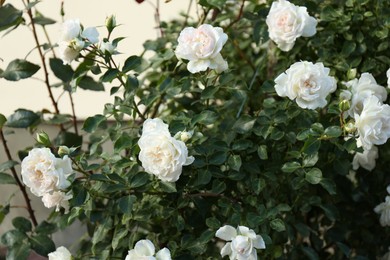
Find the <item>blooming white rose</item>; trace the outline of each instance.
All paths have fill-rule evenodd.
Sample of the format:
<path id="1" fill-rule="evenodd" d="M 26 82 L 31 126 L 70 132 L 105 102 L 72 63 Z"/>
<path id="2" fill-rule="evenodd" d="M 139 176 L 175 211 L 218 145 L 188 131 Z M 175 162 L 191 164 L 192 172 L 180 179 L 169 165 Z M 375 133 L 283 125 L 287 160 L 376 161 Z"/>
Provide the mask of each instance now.
<path id="1" fill-rule="evenodd" d="M 64 22 L 62 26 L 60 39 L 58 43 L 59 47 L 59 55 L 60 59 L 62 59 L 64 64 L 70 64 L 73 60 L 77 58 L 81 50 L 89 44 L 86 43 L 90 43 L 94 44 L 98 42 L 99 33 L 95 27 L 89 27 L 82 31 L 82 28 L 78 19 L 73 20 L 68 20 Z"/>
<path id="2" fill-rule="evenodd" d="M 161 180 L 169 182 L 174 182 L 178 180 L 181 174 L 183 166 L 191 164 L 195 159 L 191 156 L 189 158 L 187 148 L 184 143 L 184 142 L 177 140 L 171 136 L 168 130 L 168 125 L 164 124 L 161 119 L 155 118 L 157 119 L 148 119 L 144 122 L 144 126 L 141 138 L 139 139 L 138 144 L 141 150 L 139 156 L 139 158 L 146 172 L 156 175 Z"/>
<path id="3" fill-rule="evenodd" d="M 354 116 L 355 120 L 355 126 L 357 129 L 358 135 L 357 143 L 358 147 L 362 147 L 366 150 L 371 149 L 373 145 L 381 145 L 385 143 L 390 136 L 390 106 L 386 104 L 382 104 L 380 100 L 376 96 L 372 95 L 364 100 L 362 112 L 359 116 L 356 112 Z"/>
<path id="4" fill-rule="evenodd" d="M 71 184 L 67 179 L 72 173 L 71 163 L 70 159 L 66 156 L 63 158 L 56 158 L 48 148 L 34 148 L 29 152 L 28 156 L 24 158 L 21 164 L 21 173 L 24 184 L 29 187 L 32 193 L 37 196 L 42 196 L 46 193 L 58 190 L 65 189 Z"/>
<path id="5" fill-rule="evenodd" d="M 329 68 L 327 68 L 320 62 L 313 64 L 312 62 L 304 61 L 293 63 L 283 74 L 282 72 L 275 80 L 275 89 L 278 95 L 282 97 L 286 96 L 292 100 L 296 99 L 297 105 L 303 108 L 314 109 L 324 107 L 327 103 L 326 97 L 331 93 L 335 91 L 337 86 L 335 78 L 329 76 Z"/>
<path id="6" fill-rule="evenodd" d="M 226 241 L 232 241 L 225 244 L 220 253 L 222 257 L 229 256 L 230 260 L 257 260 L 257 253 L 255 249 L 265 249 L 265 244 L 263 239 L 260 235 L 256 235 L 254 231 L 244 226 L 240 226 L 236 229 L 229 225 L 225 225 L 217 230 L 216 237 Z"/>
<path id="7" fill-rule="evenodd" d="M 69 207 L 69 203 L 68 200 L 69 200 L 74 196 L 71 194 L 65 194 L 64 192 L 60 191 L 55 191 L 51 193 L 45 193 L 42 198 L 42 201 L 45 207 L 49 208 L 56 207 L 56 209 L 57 213 L 60 209 L 60 207 L 61 207 L 65 208 L 65 212 L 68 212 Z"/>
<path id="8" fill-rule="evenodd" d="M 48 254 L 48 259 L 51 260 L 72 260 L 72 256 L 68 249 L 62 246 L 58 248 L 57 247 L 56 251 L 52 252 Z"/>
<path id="9" fill-rule="evenodd" d="M 285 0 L 280 0 L 272 3 L 271 8 L 267 17 L 266 22 L 268 26 L 269 37 L 273 40 L 282 51 L 288 51 L 292 49 L 295 43 L 296 39 L 302 36 L 309 37 L 313 36 L 316 32 L 316 28 L 317 22 L 315 18 L 310 16 L 307 11 L 306 7 L 297 6 Z"/>
<path id="10" fill-rule="evenodd" d="M 363 104 L 364 100 L 372 95 L 376 96 L 381 102 L 385 101 L 387 98 L 387 92 L 385 88 L 377 84 L 375 78 L 369 73 L 363 73 L 359 79 L 354 79 L 345 83 L 345 85 L 349 87 L 352 95 L 351 109 L 348 112 L 349 115 L 353 117 L 355 113 L 360 114 L 363 108 Z"/>
<path id="11" fill-rule="evenodd" d="M 228 38 L 227 34 L 223 33 L 223 29 L 219 27 L 214 27 L 208 24 L 203 24 L 197 28 L 187 27 L 181 31 L 178 40 L 178 45 L 175 51 L 176 57 L 189 60 L 187 68 L 191 73 L 195 73 L 207 70 L 207 68 L 214 69 L 219 73 L 227 69 L 228 67 L 227 62 L 222 57 L 220 53 L 223 46 L 226 42 Z"/>
<path id="12" fill-rule="evenodd" d="M 375 168 L 376 164 L 376 160 L 378 157 L 378 149 L 376 146 L 372 146 L 372 148 L 368 150 L 364 150 L 363 153 L 356 153 L 353 159 L 352 165 L 354 170 L 356 170 L 360 167 L 361 167 L 369 171 L 371 171 Z"/>
<path id="13" fill-rule="evenodd" d="M 390 226 L 390 184 L 387 188 L 387 191 L 389 195 L 385 197 L 385 202 L 383 202 L 374 208 L 374 211 L 379 214 L 381 215 L 380 218 L 380 224 L 383 226 Z"/>
<path id="14" fill-rule="evenodd" d="M 172 260 L 171 255 L 169 249 L 165 248 L 164 248 L 157 252 L 156 256 L 154 256 L 155 254 L 155 248 L 153 244 L 150 240 L 144 239 L 146 240 L 141 240 L 136 243 L 134 249 L 131 249 L 125 259 L 126 260 Z"/>

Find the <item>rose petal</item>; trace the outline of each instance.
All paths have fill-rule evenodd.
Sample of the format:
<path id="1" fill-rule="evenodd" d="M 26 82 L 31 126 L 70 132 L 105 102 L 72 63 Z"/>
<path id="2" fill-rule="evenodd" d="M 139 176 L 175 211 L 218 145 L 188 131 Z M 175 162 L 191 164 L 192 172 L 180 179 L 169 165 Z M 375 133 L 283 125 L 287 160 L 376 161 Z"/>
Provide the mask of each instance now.
<path id="1" fill-rule="evenodd" d="M 135 251 L 137 255 L 142 256 L 153 256 L 155 252 L 155 248 L 153 244 L 150 240 L 144 239 L 146 240 L 141 240 L 137 242 L 134 248 Z"/>
<path id="2" fill-rule="evenodd" d="M 234 239 L 237 235 L 237 232 L 235 228 L 229 225 L 226 225 L 220 228 L 216 231 L 216 237 L 220 238 L 221 239 L 226 241 L 230 241 Z"/>

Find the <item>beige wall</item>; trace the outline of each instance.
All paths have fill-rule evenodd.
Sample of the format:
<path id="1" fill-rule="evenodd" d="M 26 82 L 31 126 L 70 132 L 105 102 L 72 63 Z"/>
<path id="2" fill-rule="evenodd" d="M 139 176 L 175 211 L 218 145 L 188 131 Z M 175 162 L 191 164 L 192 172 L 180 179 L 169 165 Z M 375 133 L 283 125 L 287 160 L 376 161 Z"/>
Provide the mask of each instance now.
<path id="1" fill-rule="evenodd" d="M 148 3 L 138 4 L 133 0 L 98 1 L 94 0 L 65 0 L 65 19 L 79 18 L 85 27 L 103 25 L 106 17 L 112 14 L 116 15 L 118 23 L 123 24 L 115 30 L 114 37 L 123 36 L 127 37 L 119 46 L 118 50 L 125 54 L 115 57 L 122 64 L 125 58 L 131 55 L 138 54 L 143 50 L 142 43 L 147 39 L 152 39 L 157 36 L 156 25 L 154 18 L 154 9 Z M 17 82 L 11 82 L 0 78 L 0 112 L 8 117 L 16 108 L 24 108 L 39 111 L 45 108 L 53 111 L 46 87 L 39 79 L 28 79 Z M 4 69 L 10 61 L 16 58 L 23 59 L 28 52 L 35 47 L 31 32 L 26 26 L 22 26 L 16 30 L 0 39 L 0 68 Z M 76 109 L 78 117 L 83 118 L 102 112 L 104 104 L 114 99 L 106 92 L 98 93 L 79 89 L 74 96 Z M 17 151 L 35 143 L 34 136 L 26 130 L 16 130 L 14 134 L 7 136 L 12 156 L 17 160 Z M 167 4 L 164 0 L 160 0 L 161 12 L 161 20 L 168 20 L 178 15 L 182 11 L 187 10 L 190 0 L 173 0 Z M 82 232 L 77 226 L 58 234 L 54 237 L 57 246 L 63 245 L 70 246 L 77 243 Z M 0 185 L 0 204 L 3 204 L 12 194 L 16 195 L 12 199 L 11 204 L 15 206 L 24 205 L 23 199 L 16 185 Z M 39 11 L 48 17 L 60 21 L 60 0 L 44 0 L 37 5 Z M 0 227 L 0 236 L 12 227 L 11 221 L 14 216 L 21 215 L 28 217 L 26 210 L 22 208 L 13 208 Z M 31 198 L 39 221 L 45 219 L 51 211 L 43 207 L 41 200 L 30 193 Z M 70 104 L 66 94 L 59 99 L 59 106 L 62 113 L 71 113 Z M 60 24 L 46 26 L 54 43 L 59 36 Z M 37 51 L 33 51 L 26 59 L 39 65 L 39 59 Z M 58 129 L 47 126 L 44 129 L 50 136 L 55 136 Z M 0 144 L 0 163 L 6 161 L 3 147 Z M 5 1 L 11 3 L 18 8 L 22 8 L 21 1 Z M 42 79 L 43 73 L 42 68 L 34 77 Z M 62 91 L 54 88 L 54 93 L 57 99 Z M 101 35 L 105 36 L 105 27 L 98 28 Z M 57 79 L 50 77 L 51 82 L 56 83 Z M 195 14 L 195 6 L 193 5 L 191 13 Z M 40 36 L 44 40 L 41 29 Z"/>

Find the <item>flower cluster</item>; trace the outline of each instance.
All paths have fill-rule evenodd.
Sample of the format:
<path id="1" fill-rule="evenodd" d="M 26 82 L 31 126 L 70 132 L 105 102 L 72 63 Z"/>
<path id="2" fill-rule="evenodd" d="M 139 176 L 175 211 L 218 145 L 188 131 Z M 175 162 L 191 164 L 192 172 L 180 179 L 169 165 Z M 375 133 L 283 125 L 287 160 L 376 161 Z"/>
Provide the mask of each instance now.
<path id="1" fill-rule="evenodd" d="M 70 64 L 73 60 L 77 58 L 81 50 L 88 46 L 90 44 L 94 44 L 98 43 L 99 39 L 99 33 L 95 27 L 89 27 L 83 30 L 79 20 L 75 19 L 76 20 L 68 20 L 63 23 L 61 33 L 60 39 L 58 43 L 59 47 L 60 58 L 63 60 L 64 64 Z"/>
<path id="2" fill-rule="evenodd" d="M 386 196 L 385 200 L 386 201 L 381 203 L 377 206 L 374 209 L 375 212 L 381 215 L 380 218 L 380 224 L 383 226 L 390 226 L 390 184 L 387 188 L 388 195 Z"/>
<path id="3" fill-rule="evenodd" d="M 384 144 L 390 136 L 390 106 L 382 103 L 387 99 L 387 92 L 385 87 L 378 85 L 374 77 L 369 73 L 362 73 L 359 79 L 354 79 L 345 83 L 348 89 L 343 91 L 341 95 L 343 99 L 349 101 L 351 105 L 350 109 L 347 112 L 346 116 L 351 116 L 355 121 L 355 126 L 358 135 L 357 142 L 358 147 L 363 147 L 363 153 L 356 153 L 353 162 L 353 167 L 356 171 L 360 166 L 371 171 L 375 166 L 375 161 L 378 157 L 378 149 L 374 146 Z"/>
<path id="4" fill-rule="evenodd" d="M 217 230 L 216 235 L 219 238 L 223 240 L 228 241 L 225 245 L 221 250 L 221 257 L 228 256 L 230 260 L 257 260 L 257 253 L 255 249 L 265 249 L 266 247 L 263 239 L 260 235 L 256 235 L 254 231 L 244 226 L 240 226 L 236 229 L 229 225 L 225 225 Z"/>
<path id="5" fill-rule="evenodd" d="M 182 30 L 178 39 L 178 45 L 175 51 L 177 58 L 189 60 L 187 68 L 191 73 L 195 73 L 209 69 L 214 69 L 219 73 L 229 68 L 226 61 L 222 57 L 220 53 L 223 46 L 226 42 L 228 38 L 227 34 L 224 33 L 222 28 L 218 27 L 214 27 L 208 24 L 203 24 L 197 28 L 189 27 Z"/>
<path id="6" fill-rule="evenodd" d="M 68 178 L 72 173 L 71 161 L 66 155 L 62 158 L 56 158 L 51 152 L 49 148 L 33 148 L 23 160 L 21 166 L 21 171 L 22 179 L 25 185 L 30 188 L 31 192 L 35 195 L 42 198 L 44 205 L 49 208 L 56 207 L 56 211 L 59 211 L 60 207 L 67 209 L 68 204 L 68 200 L 72 198 L 72 194 L 64 192 L 71 184 Z"/>
<path id="7" fill-rule="evenodd" d="M 143 259 L 152 260 L 172 260 L 171 255 L 169 249 L 165 248 L 164 248 L 160 250 L 155 254 L 155 247 L 151 241 L 147 239 L 146 239 L 138 241 L 135 245 L 133 249 L 129 250 L 125 260 L 139 260 Z"/>
<path id="8" fill-rule="evenodd" d="M 295 44 L 296 39 L 302 36 L 305 37 L 309 37 L 313 36 L 316 32 L 316 28 L 317 22 L 315 18 L 310 16 L 307 11 L 306 7 L 297 6 L 285 0 L 280 0 L 272 3 L 272 5 L 266 20 L 268 26 L 269 36 L 277 45 L 282 51 L 288 51 L 292 49 Z"/>
<path id="9" fill-rule="evenodd" d="M 326 97 L 331 93 L 335 91 L 337 87 L 335 79 L 329 75 L 329 68 L 326 68 L 320 61 L 314 64 L 311 62 L 304 61 L 300 62 L 297 62 L 293 64 L 283 73 L 278 76 L 275 80 L 275 89 L 278 95 L 282 97 L 286 96 L 292 100 L 296 100 L 297 104 L 302 108 L 315 109 L 324 107 L 327 103 Z"/>
<path id="10" fill-rule="evenodd" d="M 139 159 L 146 172 L 156 175 L 160 179 L 167 182 L 174 182 L 178 180 L 182 172 L 182 167 L 190 164 L 194 161 L 194 157 L 189 157 L 187 148 L 183 141 L 178 140 L 172 137 L 168 129 L 168 125 L 164 123 L 161 119 L 156 118 L 154 119 L 147 119 L 143 125 L 142 135 L 139 140 L 138 144 L 141 150 L 139 155 Z"/>

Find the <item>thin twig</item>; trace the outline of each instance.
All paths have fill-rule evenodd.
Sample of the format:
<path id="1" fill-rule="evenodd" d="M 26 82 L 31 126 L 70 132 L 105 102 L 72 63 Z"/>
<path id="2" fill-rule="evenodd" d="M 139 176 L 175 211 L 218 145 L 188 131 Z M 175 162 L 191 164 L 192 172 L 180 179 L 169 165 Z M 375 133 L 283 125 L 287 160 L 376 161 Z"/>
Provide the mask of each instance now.
<path id="1" fill-rule="evenodd" d="M 72 113 L 73 127 L 74 125 L 75 134 L 78 135 L 77 119 L 75 111 L 75 108 L 73 100 L 72 93 L 71 91 L 68 91 L 71 104 Z"/>
<path id="2" fill-rule="evenodd" d="M 59 107 L 58 109 L 58 105 L 56 102 L 50 86 L 49 79 L 49 75 L 45 60 L 45 58 L 40 47 L 41 46 L 38 37 L 35 25 L 31 8 L 27 10 L 28 15 L 31 21 L 32 30 L 34 38 L 39 54 L 44 72 L 45 79 L 45 83 L 49 93 L 50 98 L 52 102 L 56 114 L 60 114 Z M 65 130 L 63 125 L 61 123 L 60 126 L 61 130 Z M 27 3 L 30 4 L 30 0 L 27 0 Z"/>
<path id="3" fill-rule="evenodd" d="M 14 178 L 21 191 L 27 206 L 27 210 L 34 226 L 35 228 L 38 224 L 32 206 L 24 185 L 20 180 L 14 167 L 10 167 L 11 171 Z M 5 138 L 2 129 L 0 129 L 0 135 L 5 152 L 9 161 L 13 160 Z"/>
<path id="4" fill-rule="evenodd" d="M 242 0 L 242 3 L 240 7 L 239 13 L 235 20 L 234 20 L 226 27 L 224 31 L 226 31 L 234 24 L 238 22 L 241 18 L 243 14 L 244 5 L 246 0 Z"/>

